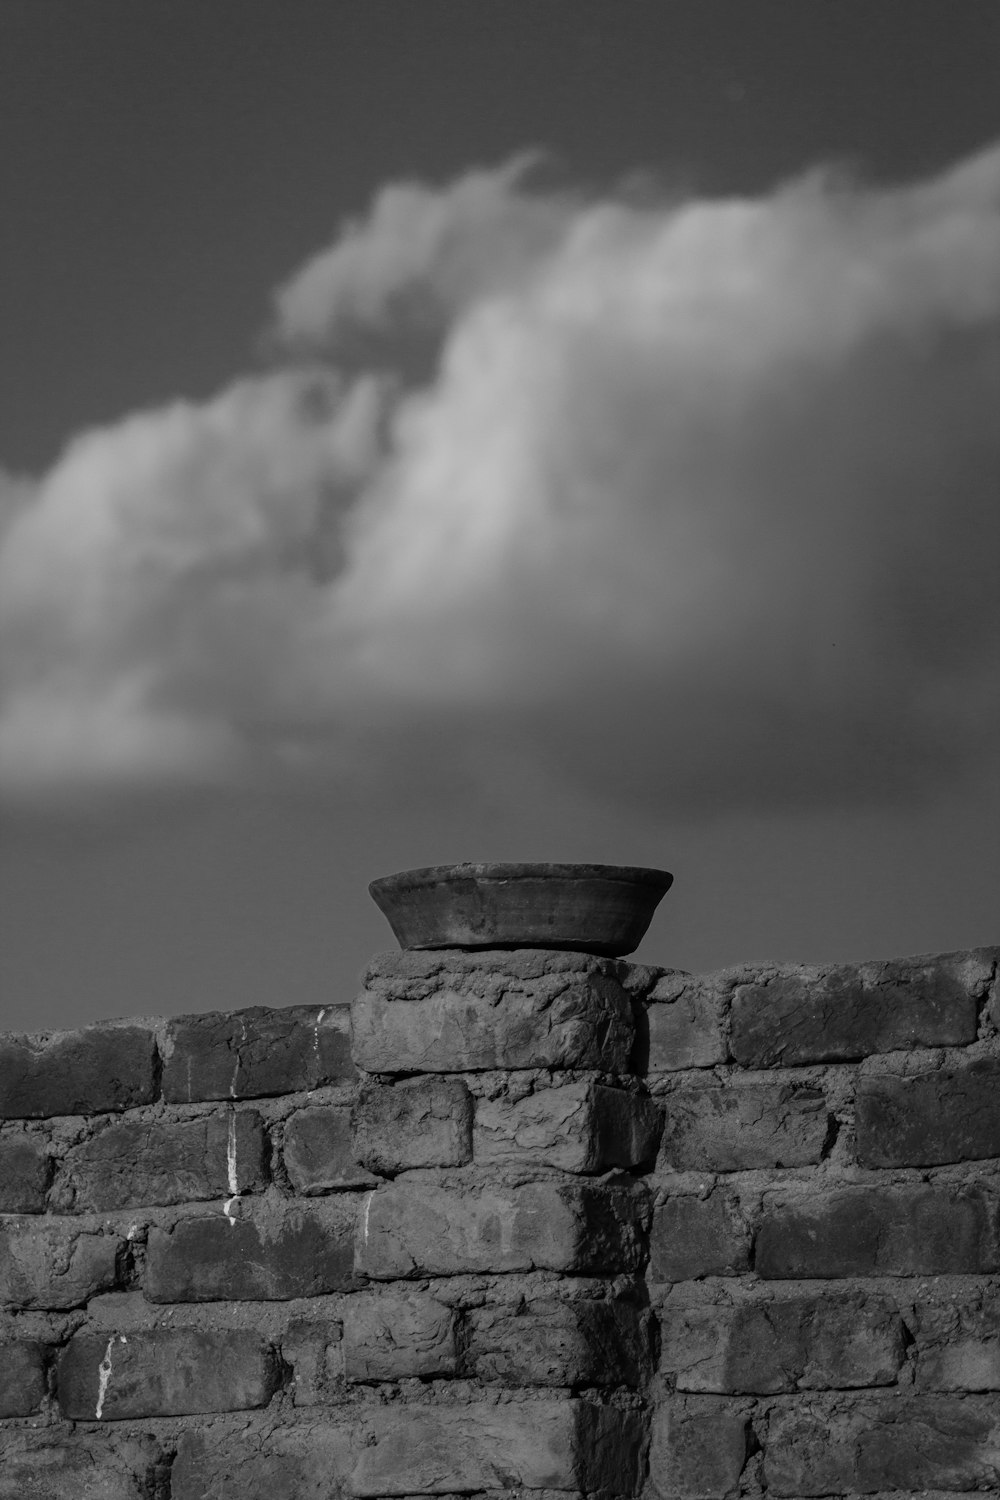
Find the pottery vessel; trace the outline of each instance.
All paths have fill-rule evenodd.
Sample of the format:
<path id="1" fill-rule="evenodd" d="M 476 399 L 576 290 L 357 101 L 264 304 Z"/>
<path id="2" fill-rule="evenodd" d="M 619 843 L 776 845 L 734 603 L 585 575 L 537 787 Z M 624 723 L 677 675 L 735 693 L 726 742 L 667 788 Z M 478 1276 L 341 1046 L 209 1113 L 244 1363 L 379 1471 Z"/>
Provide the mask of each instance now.
<path id="1" fill-rule="evenodd" d="M 672 883 L 672 874 L 656 869 L 583 864 L 462 863 L 400 872 L 371 882 L 369 890 L 403 949 L 540 947 L 581 951 L 607 956 L 622 956 L 633 952 L 644 936 L 658 903 Z"/>

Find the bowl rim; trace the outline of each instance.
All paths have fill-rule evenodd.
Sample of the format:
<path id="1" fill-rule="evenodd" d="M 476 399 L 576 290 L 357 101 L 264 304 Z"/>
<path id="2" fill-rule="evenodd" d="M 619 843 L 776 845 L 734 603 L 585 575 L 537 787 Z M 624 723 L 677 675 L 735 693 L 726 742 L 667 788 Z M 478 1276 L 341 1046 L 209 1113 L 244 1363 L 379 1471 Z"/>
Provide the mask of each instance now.
<path id="1" fill-rule="evenodd" d="M 563 881 L 584 880 L 602 880 L 619 883 L 654 887 L 665 893 L 673 883 L 673 874 L 658 868 L 609 865 L 588 863 L 465 862 L 456 864 L 421 867 L 397 872 L 371 881 L 368 888 L 371 894 L 468 881 L 496 884 L 530 879 Z"/>

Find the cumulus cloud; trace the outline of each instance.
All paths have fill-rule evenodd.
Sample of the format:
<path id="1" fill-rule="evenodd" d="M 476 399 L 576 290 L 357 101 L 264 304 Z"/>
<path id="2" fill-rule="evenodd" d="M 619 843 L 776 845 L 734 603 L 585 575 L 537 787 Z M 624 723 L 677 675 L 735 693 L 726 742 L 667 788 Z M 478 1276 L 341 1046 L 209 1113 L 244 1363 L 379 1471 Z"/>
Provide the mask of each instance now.
<path id="1" fill-rule="evenodd" d="M 505 755 L 655 808 L 832 803 L 915 794 L 984 766 L 995 752 L 1000 634 L 992 592 L 1000 529 L 1000 148 L 927 182 L 877 190 L 817 171 L 759 198 L 654 204 L 533 188 L 526 158 L 443 187 L 392 187 L 279 291 L 276 306 L 288 364 L 270 376 L 244 379 L 205 405 L 182 403 L 79 437 L 18 502 L 0 539 L 0 775 L 11 788 L 251 774 L 406 775 L 407 756 L 498 777 Z M 433 360 L 416 377 L 404 354 L 416 315 L 433 342 Z M 379 341 L 371 370 L 358 369 L 357 340 Z"/>

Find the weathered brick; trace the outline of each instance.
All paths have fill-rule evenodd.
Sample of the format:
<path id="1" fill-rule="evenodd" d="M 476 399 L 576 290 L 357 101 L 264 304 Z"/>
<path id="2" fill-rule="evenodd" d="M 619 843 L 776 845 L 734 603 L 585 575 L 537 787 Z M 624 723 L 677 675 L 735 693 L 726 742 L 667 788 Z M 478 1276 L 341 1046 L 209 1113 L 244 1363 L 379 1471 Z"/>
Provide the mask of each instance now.
<path id="1" fill-rule="evenodd" d="M 916 1385 L 924 1390 L 971 1391 L 1000 1390 L 1000 1297 L 993 1286 L 980 1284 L 973 1292 L 963 1297 L 955 1293 L 944 1302 L 919 1302 L 915 1308 Z"/>
<path id="2" fill-rule="evenodd" d="M 378 1180 L 356 1160 L 351 1128 L 351 1114 L 349 1106 L 313 1106 L 294 1112 L 284 1127 L 283 1160 L 290 1180 L 296 1191 L 306 1195 L 321 1194 L 336 1190 L 375 1186 Z"/>
<path id="3" fill-rule="evenodd" d="M 13 1340 L 0 1343 L 0 1417 L 22 1417 L 34 1413 L 41 1403 L 46 1387 L 45 1364 L 46 1349 L 44 1344 L 33 1340 Z"/>
<path id="4" fill-rule="evenodd" d="M 993 1194 L 976 1185 L 962 1186 L 913 1184 L 888 1187 L 848 1187 L 799 1200 L 766 1204 L 756 1246 L 755 1269 L 764 1278 L 782 1278 L 898 1275 L 986 1274 L 1000 1269 L 997 1239 L 997 1203 Z"/>
<path id="5" fill-rule="evenodd" d="M 40 1432 L 23 1429 L 3 1433 L 0 1469 L 0 1500 L 150 1500 L 151 1494 L 165 1495 L 167 1464 L 161 1461 L 163 1452 L 155 1439 L 147 1435 L 121 1434 L 110 1447 L 107 1434 L 96 1430 L 74 1429 L 68 1442 L 66 1428 L 56 1427 Z M 156 1491 L 152 1487 L 160 1480 L 164 1481 Z"/>
<path id="6" fill-rule="evenodd" d="M 355 1062 L 372 1073 L 455 1072 L 538 1067 L 593 1069 L 615 1073 L 626 1070 L 635 1034 L 631 1006 L 612 961 L 584 954 L 542 950 L 489 951 L 472 954 L 450 949 L 445 952 L 407 952 L 379 955 L 366 972 L 366 988 L 353 1004 L 352 1017 Z"/>
<path id="7" fill-rule="evenodd" d="M 736 1061 L 750 1068 L 857 1059 L 874 1053 L 920 1046 L 964 1045 L 976 1039 L 978 1002 L 989 984 L 993 963 L 991 949 L 970 952 L 822 969 L 801 969 L 780 973 L 763 983 L 735 986 L 732 997 L 730 1050 Z"/>
<path id="8" fill-rule="evenodd" d="M 228 1431 L 220 1424 L 183 1431 L 177 1442 L 177 1454 L 170 1473 L 170 1500 L 329 1500 L 351 1492 L 346 1487 L 355 1458 L 354 1423 L 348 1420 L 336 1421 L 301 1422 L 292 1427 L 275 1425 L 262 1432 Z"/>
<path id="9" fill-rule="evenodd" d="M 61 1161 L 52 1196 L 52 1204 L 62 1212 L 107 1211 L 118 1207 L 166 1205 L 228 1196 L 261 1188 L 266 1181 L 264 1132 L 260 1116 L 253 1110 L 234 1110 L 183 1122 L 119 1121 L 68 1151 Z"/>
<path id="10" fill-rule="evenodd" d="M 638 1385 L 650 1374 L 650 1332 L 648 1315 L 633 1305 L 617 1301 L 569 1301 L 549 1296 L 511 1306 L 496 1301 L 467 1313 L 466 1368 L 480 1380 L 511 1386 L 562 1386 Z"/>
<path id="11" fill-rule="evenodd" d="M 350 1055 L 349 1014 L 345 1004 L 323 1007 L 252 1008 L 232 1013 L 211 1013 L 182 1017 L 168 1023 L 162 1093 L 168 1102 L 260 1097 L 313 1089 L 322 1085 L 353 1080 L 355 1073 Z"/>
<path id="12" fill-rule="evenodd" d="M 467 1086 L 460 1078 L 435 1076 L 405 1079 L 391 1086 L 368 1082 L 357 1091 L 352 1111 L 356 1158 L 373 1172 L 391 1175 L 412 1168 L 466 1165 L 472 1158 L 472 1101 Z"/>
<path id="13" fill-rule="evenodd" d="M 12 1223 L 0 1231 L 0 1304 L 26 1309 L 62 1310 L 82 1305 L 96 1293 L 112 1289 L 116 1283 L 116 1270 L 125 1242 L 116 1236 L 93 1233 L 77 1233 L 71 1224 L 49 1221 L 24 1224 Z"/>
<path id="14" fill-rule="evenodd" d="M 265 1406 L 279 1383 L 280 1366 L 273 1348 L 252 1330 L 179 1328 L 174 1327 L 115 1334 L 77 1332 L 64 1350 L 57 1364 L 57 1396 L 62 1416 L 72 1420 L 116 1420 L 244 1410 Z"/>
<path id="15" fill-rule="evenodd" d="M 783 1497 L 930 1490 L 994 1490 L 1000 1483 L 1000 1418 L 992 1397 L 917 1396 L 862 1400 L 844 1406 L 801 1406 L 772 1414 L 764 1464 L 768 1493 Z"/>
<path id="16" fill-rule="evenodd" d="M 729 994 L 727 987 L 714 976 L 692 976 L 681 973 L 672 973 L 662 977 L 651 990 L 648 1012 L 649 1047 L 648 1072 L 654 1074 L 688 1068 L 710 1067 L 728 1060 L 723 1031 L 724 1016 Z"/>
<path id="17" fill-rule="evenodd" d="M 505 1096 L 477 1100 L 473 1136 L 473 1150 L 477 1165 L 528 1162 L 580 1173 L 606 1172 L 614 1167 L 632 1168 L 655 1158 L 662 1124 L 659 1108 L 651 1099 L 581 1079 L 555 1088 L 542 1088 L 521 1098 Z"/>
<path id="18" fill-rule="evenodd" d="M 860 1078 L 855 1105 L 858 1162 L 870 1167 L 921 1166 L 1000 1156 L 1000 1059 L 986 1057 L 958 1069 L 942 1069 L 914 1076 L 882 1075 Z"/>
<path id="19" fill-rule="evenodd" d="M 555 1488 L 575 1491 L 605 1489 L 616 1495 L 633 1493 L 642 1446 L 641 1424 L 636 1416 L 577 1400 L 539 1400 L 494 1406 L 479 1404 L 461 1408 L 424 1407 L 408 1411 L 400 1405 L 376 1409 L 362 1419 L 362 1445 L 350 1479 L 350 1491 L 361 1498 L 472 1491 Z"/>
<path id="20" fill-rule="evenodd" d="M 820 1297 L 797 1297 L 734 1305 L 678 1306 L 669 1301 L 661 1312 L 661 1372 L 672 1375 L 680 1391 L 712 1393 L 776 1393 L 807 1389 L 857 1388 L 893 1384 L 904 1359 L 904 1329 L 894 1302 L 877 1294 L 839 1296 L 827 1293 Z"/>
<path id="21" fill-rule="evenodd" d="M 360 1295 L 349 1298 L 344 1307 L 344 1365 L 346 1380 L 351 1383 L 389 1381 L 410 1377 L 450 1376 L 457 1373 L 458 1363 L 455 1313 L 428 1293 L 406 1289 L 378 1295 Z"/>
<path id="22" fill-rule="evenodd" d="M 328 1318 L 302 1318 L 291 1321 L 281 1341 L 281 1357 L 293 1372 L 292 1397 L 295 1407 L 306 1407 L 333 1402 L 342 1397 L 344 1384 L 342 1322 Z"/>
<path id="23" fill-rule="evenodd" d="M 75 1031 L 46 1034 L 0 1036 L 0 1118 L 33 1118 L 115 1111 L 151 1102 L 155 1098 L 157 1054 L 154 1033 L 141 1027 L 103 1024 Z"/>
<path id="24" fill-rule="evenodd" d="M 671 1396 L 666 1398 L 654 1412 L 651 1429 L 648 1490 L 658 1500 L 676 1500 L 680 1497 L 704 1497 L 719 1500 L 739 1494 L 740 1478 L 750 1447 L 750 1421 L 748 1408 L 743 1404 L 704 1397 Z"/>
<path id="25" fill-rule="evenodd" d="M 650 1249 L 650 1279 L 654 1282 L 676 1282 L 708 1276 L 739 1274 L 748 1270 L 751 1240 L 750 1233 L 737 1202 L 717 1191 L 708 1197 L 680 1196 L 669 1199 L 654 1212 Z"/>
<path id="26" fill-rule="evenodd" d="M 665 1101 L 665 1126 L 660 1155 L 661 1163 L 673 1169 L 722 1172 L 765 1167 L 797 1167 L 820 1161 L 828 1133 L 829 1119 L 824 1095 L 818 1089 L 773 1083 L 757 1084 L 728 1083 L 723 1086 L 695 1086 L 674 1090 Z"/>
<path id="27" fill-rule="evenodd" d="M 401 1180 L 375 1192 L 359 1222 L 357 1270 L 377 1280 L 473 1272 L 516 1272 L 540 1268 L 586 1274 L 632 1270 L 641 1264 L 645 1250 L 643 1229 L 644 1199 L 633 1189 L 549 1180 L 513 1188 L 472 1183 L 463 1190 Z"/>
<path id="28" fill-rule="evenodd" d="M 220 1300 L 279 1300 L 320 1295 L 348 1289 L 354 1285 L 352 1241 L 356 1209 L 341 1207 L 341 1199 L 327 1203 L 289 1207 L 282 1213 L 230 1221 L 222 1215 L 183 1219 L 172 1230 L 152 1229 L 148 1239 L 145 1296 L 153 1302 L 196 1302 Z"/>
<path id="29" fill-rule="evenodd" d="M 35 1135 L 26 1134 L 0 1136 L 0 1213 L 13 1214 L 31 1214 L 44 1212 L 46 1205 L 46 1195 L 51 1172 L 51 1160 L 44 1142 Z"/>

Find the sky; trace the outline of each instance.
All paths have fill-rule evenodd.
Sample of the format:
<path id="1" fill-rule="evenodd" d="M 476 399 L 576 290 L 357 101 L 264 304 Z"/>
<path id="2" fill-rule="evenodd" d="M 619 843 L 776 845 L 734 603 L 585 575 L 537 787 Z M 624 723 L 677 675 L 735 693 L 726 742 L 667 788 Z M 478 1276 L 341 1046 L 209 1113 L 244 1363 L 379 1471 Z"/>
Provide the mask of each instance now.
<path id="1" fill-rule="evenodd" d="M 1000 809 L 1000 620 L 995 601 L 1000 509 L 1000 8 L 981 0 L 316 0 L 4 0 L 0 29 L 0 1027 L 46 1031 L 109 1016 L 348 1001 L 368 955 L 393 943 L 366 883 L 396 869 L 468 860 L 575 860 L 660 866 L 676 876 L 637 958 L 696 971 L 747 960 L 843 962 L 996 943 Z"/>

